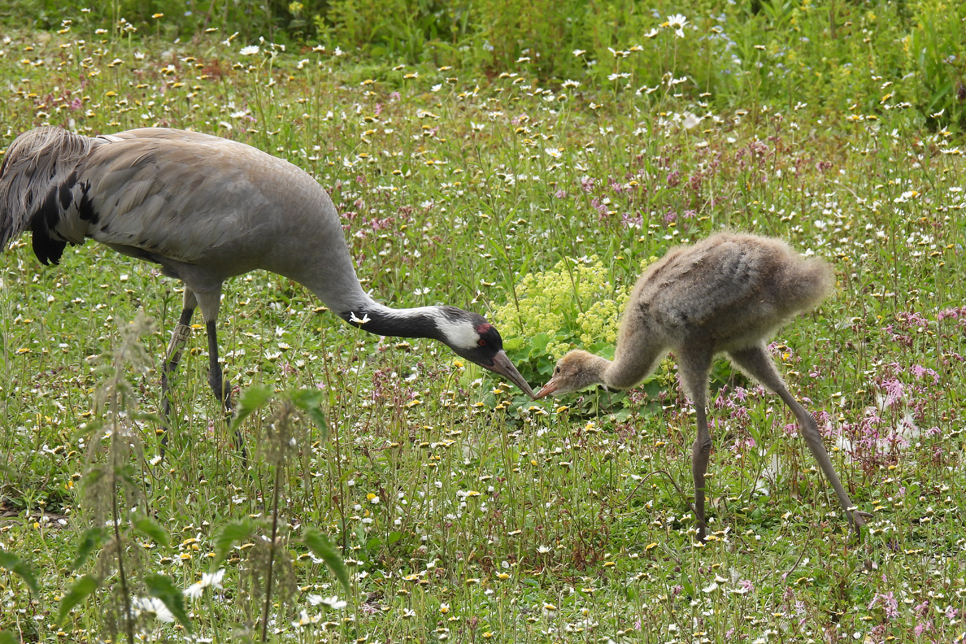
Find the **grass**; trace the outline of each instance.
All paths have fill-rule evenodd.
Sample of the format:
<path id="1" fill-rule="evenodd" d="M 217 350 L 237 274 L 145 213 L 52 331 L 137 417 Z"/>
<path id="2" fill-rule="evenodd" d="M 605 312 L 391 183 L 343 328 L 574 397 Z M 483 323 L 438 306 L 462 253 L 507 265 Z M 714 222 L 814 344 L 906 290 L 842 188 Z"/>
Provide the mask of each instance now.
<path id="1" fill-rule="evenodd" d="M 836 295 L 780 332 L 773 347 L 791 388 L 820 419 L 836 468 L 857 505 L 875 514 L 861 543 L 852 541 L 835 500 L 778 400 L 721 364 L 713 382 L 712 541 L 696 547 L 690 511 L 668 476 L 689 492 L 694 413 L 680 392 L 672 362 L 627 396 L 598 391 L 535 404 L 429 341 L 382 340 L 343 325 L 298 284 L 261 272 L 228 283 L 219 330 L 227 377 L 237 385 L 320 392 L 329 435 L 285 404 L 259 406 L 241 425 L 251 456 L 247 472 L 207 383 L 204 332 L 197 328 L 174 384 L 177 420 L 163 465 L 157 464 L 160 361 L 180 307 L 180 286 L 153 268 L 93 244 L 68 249 L 59 267 L 41 268 L 24 237 L 2 256 L 1 546 L 31 567 L 40 593 L 32 595 L 22 574 L 0 575 L 0 628 L 25 641 L 92 641 L 127 637 L 108 609 L 119 599 L 138 599 L 138 640 L 258 640 L 289 641 L 792 641 L 945 642 L 963 638 L 966 591 L 963 464 L 964 300 L 962 133 L 934 127 L 914 110 L 793 108 L 756 99 L 724 110 L 665 88 L 650 94 L 537 80 L 521 69 L 492 79 L 469 70 L 385 64 L 322 51 L 282 51 L 265 42 L 251 55 L 216 34 L 177 44 L 69 34 L 21 34 L 3 46 L 0 147 L 30 127 L 50 123 L 93 134 L 154 125 L 189 128 L 238 139 L 290 160 L 314 175 L 337 203 L 360 277 L 379 299 L 400 307 L 444 302 L 488 313 L 516 302 L 523 276 L 596 255 L 615 295 L 633 283 L 643 260 L 724 227 L 787 238 L 798 250 L 827 258 L 837 273 Z M 115 380 L 91 358 L 130 346 L 127 324 L 142 312 L 155 322 L 137 340 L 155 365 L 116 364 L 129 393 L 122 407 L 97 406 L 97 391 Z M 100 427 L 118 421 L 128 433 L 125 484 L 102 490 L 88 482 L 115 449 Z M 75 570 L 79 544 L 105 521 L 81 491 L 97 490 L 128 518 Z M 302 539 L 310 526 L 320 528 L 341 549 L 352 576 L 348 595 Z M 143 598 L 158 590 L 158 572 L 180 590 L 204 581 L 201 598 L 185 597 L 189 629 Z M 510 337 L 501 325 L 535 386 L 550 364 L 531 335 Z M 101 585 L 56 624 L 59 602 L 85 574 L 101 575 Z M 290 425 L 296 448 L 281 458 L 276 442 L 280 424 Z M 265 596 L 267 551 L 275 557 L 278 595 Z M 265 548 L 274 516 L 280 547 Z M 126 565 L 126 592 L 110 557 Z M 220 585 L 201 575 L 225 569 Z"/>

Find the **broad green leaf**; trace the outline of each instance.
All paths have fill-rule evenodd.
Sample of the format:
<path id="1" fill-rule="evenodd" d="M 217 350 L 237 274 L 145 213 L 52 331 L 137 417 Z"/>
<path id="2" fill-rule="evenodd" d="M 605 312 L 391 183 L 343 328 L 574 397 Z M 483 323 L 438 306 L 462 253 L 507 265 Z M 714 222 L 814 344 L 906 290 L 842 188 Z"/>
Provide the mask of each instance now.
<path id="1" fill-rule="evenodd" d="M 149 594 L 163 602 L 186 631 L 191 632 L 191 625 L 189 617 L 185 609 L 182 590 L 174 585 L 173 581 L 167 576 L 152 572 L 145 577 L 144 582 Z"/>
<path id="2" fill-rule="evenodd" d="M 239 405 L 232 423 L 232 429 L 236 430 L 247 417 L 269 402 L 274 392 L 270 388 L 259 385 L 254 385 L 245 389 L 240 396 Z"/>
<path id="3" fill-rule="evenodd" d="M 85 531 L 78 547 L 72 567 L 73 571 L 81 568 L 93 551 L 101 547 L 105 542 L 107 538 L 107 533 L 105 527 L 93 527 Z"/>
<path id="4" fill-rule="evenodd" d="M 510 352 L 514 351 L 521 348 L 525 344 L 525 339 L 521 337 L 512 337 L 504 340 L 503 345 L 505 351 Z"/>
<path id="5" fill-rule="evenodd" d="M 66 617 L 73 608 L 81 603 L 98 588 L 99 583 L 95 578 L 90 575 L 85 575 L 74 583 L 61 601 L 56 620 L 57 625 L 62 625 Z"/>
<path id="6" fill-rule="evenodd" d="M 81 480 L 81 486 L 85 488 L 92 486 L 101 480 L 105 474 L 104 466 L 94 466 L 84 474 Z"/>
<path id="7" fill-rule="evenodd" d="M 124 464 L 115 468 L 115 475 L 120 479 L 124 481 L 132 488 L 137 488 L 140 486 L 140 482 L 136 478 L 136 473 L 132 464 Z"/>
<path id="8" fill-rule="evenodd" d="M 3 568 L 21 577 L 32 593 L 35 597 L 39 597 L 39 588 L 31 567 L 24 561 L 12 553 L 4 550 L 0 550 L 0 568 Z"/>
<path id="9" fill-rule="evenodd" d="M 103 422 L 98 419 L 94 419 L 82 424 L 84 425 L 71 433 L 71 441 L 75 441 L 80 438 L 88 436 L 96 432 L 103 426 Z"/>
<path id="10" fill-rule="evenodd" d="M 387 545 L 391 545 L 395 543 L 400 540 L 401 536 L 401 532 L 395 531 L 389 534 L 386 541 Z"/>
<path id="11" fill-rule="evenodd" d="M 346 593 L 350 593 L 348 571 L 344 563 L 342 558 L 338 552 L 321 532 L 313 528 L 306 529 L 306 531 L 302 541 L 311 551 L 316 557 L 322 559 L 335 575 L 343 587 Z"/>
<path id="12" fill-rule="evenodd" d="M 159 415 L 155 413 L 141 412 L 133 412 L 131 415 L 132 419 L 142 421 L 151 422 L 159 424 L 163 424 L 163 423 Z"/>
<path id="13" fill-rule="evenodd" d="M 254 531 L 256 524 L 250 519 L 246 518 L 241 520 L 231 521 L 218 531 L 214 538 L 214 543 L 216 556 L 215 561 L 216 565 L 223 561 L 226 557 L 230 549 L 235 542 L 249 538 Z"/>
<path id="14" fill-rule="evenodd" d="M 0 644 L 20 644 L 20 638 L 16 637 L 12 632 L 4 630 L 6 631 L 0 631 Z"/>
<path id="15" fill-rule="evenodd" d="M 139 520 L 134 523 L 134 528 L 138 531 L 144 534 L 160 545 L 167 547 L 169 544 L 168 532 L 152 518 L 146 517 Z"/>
<path id="16" fill-rule="evenodd" d="M 375 550 L 379 548 L 383 545 L 383 540 L 378 537 L 373 537 L 367 541 L 366 546 L 366 550 L 370 551 Z"/>
<path id="17" fill-rule="evenodd" d="M 324 413 L 320 407 L 325 395 L 322 391 L 307 389 L 301 389 L 291 393 L 291 399 L 293 404 L 309 416 L 321 430 L 323 442 L 328 439 L 328 427 Z"/>
<path id="18" fill-rule="evenodd" d="M 290 397 L 293 403 L 301 409 L 306 409 L 308 406 L 320 404 L 323 400 L 325 395 L 323 391 L 304 388 L 290 392 Z"/>
<path id="19" fill-rule="evenodd" d="M 530 344 L 532 348 L 530 356 L 546 354 L 546 346 L 555 338 L 544 331 L 531 336 L 530 340 Z"/>
<path id="20" fill-rule="evenodd" d="M 305 411 L 320 429 L 322 440 L 327 441 L 329 433 L 328 432 L 328 427 L 324 413 L 318 405 L 305 410 Z"/>

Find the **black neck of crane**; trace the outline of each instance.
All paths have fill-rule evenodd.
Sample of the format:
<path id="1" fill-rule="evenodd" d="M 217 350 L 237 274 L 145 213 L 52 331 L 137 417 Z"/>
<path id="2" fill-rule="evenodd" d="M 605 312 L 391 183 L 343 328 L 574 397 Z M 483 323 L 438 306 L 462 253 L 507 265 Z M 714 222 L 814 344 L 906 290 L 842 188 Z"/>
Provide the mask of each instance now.
<path id="1" fill-rule="evenodd" d="M 345 312 L 338 314 L 349 324 L 372 334 L 388 337 L 441 339 L 439 330 L 432 316 L 422 312 L 414 312 L 406 315 L 400 312 L 387 313 L 380 311 L 369 311 L 361 310 Z"/>

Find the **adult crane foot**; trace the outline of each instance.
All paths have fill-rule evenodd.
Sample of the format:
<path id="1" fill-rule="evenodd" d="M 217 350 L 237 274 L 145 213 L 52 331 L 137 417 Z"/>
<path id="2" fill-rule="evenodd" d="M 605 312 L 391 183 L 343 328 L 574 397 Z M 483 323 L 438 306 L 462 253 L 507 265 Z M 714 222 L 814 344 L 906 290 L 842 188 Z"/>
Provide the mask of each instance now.
<path id="1" fill-rule="evenodd" d="M 861 534 L 862 530 L 865 526 L 865 520 L 874 517 L 871 513 L 855 509 L 847 513 L 851 527 L 857 539 L 861 539 Z"/>

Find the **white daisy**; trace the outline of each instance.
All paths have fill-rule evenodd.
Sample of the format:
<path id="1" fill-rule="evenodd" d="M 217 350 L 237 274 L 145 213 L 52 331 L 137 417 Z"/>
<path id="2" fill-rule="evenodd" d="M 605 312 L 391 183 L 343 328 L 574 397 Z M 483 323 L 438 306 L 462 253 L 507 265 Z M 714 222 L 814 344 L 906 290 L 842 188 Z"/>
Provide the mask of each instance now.
<path id="1" fill-rule="evenodd" d="M 668 17 L 665 24 L 670 28 L 675 30 L 676 36 L 683 38 L 684 36 L 683 28 L 689 23 L 686 17 L 680 14 L 675 14 Z"/>

